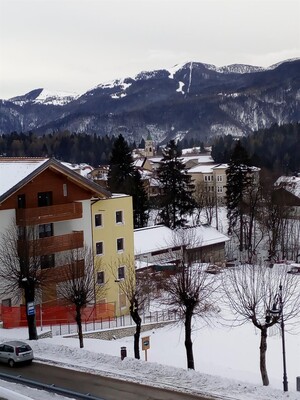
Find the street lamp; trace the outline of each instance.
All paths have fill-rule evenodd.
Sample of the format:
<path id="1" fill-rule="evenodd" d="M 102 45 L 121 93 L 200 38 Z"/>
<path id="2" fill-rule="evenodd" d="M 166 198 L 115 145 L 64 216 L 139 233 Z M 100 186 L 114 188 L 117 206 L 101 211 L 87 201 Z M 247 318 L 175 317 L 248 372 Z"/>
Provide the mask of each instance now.
<path id="1" fill-rule="evenodd" d="M 272 316 L 280 318 L 281 335 L 282 339 L 282 345 L 283 365 L 283 389 L 286 393 L 288 390 L 288 384 L 286 366 L 286 362 L 285 341 L 285 336 L 284 323 L 283 308 L 282 287 L 281 283 L 280 282 L 278 294 L 277 292 L 276 296 L 275 294 L 273 306 L 271 310 L 269 310 L 269 312 Z"/>

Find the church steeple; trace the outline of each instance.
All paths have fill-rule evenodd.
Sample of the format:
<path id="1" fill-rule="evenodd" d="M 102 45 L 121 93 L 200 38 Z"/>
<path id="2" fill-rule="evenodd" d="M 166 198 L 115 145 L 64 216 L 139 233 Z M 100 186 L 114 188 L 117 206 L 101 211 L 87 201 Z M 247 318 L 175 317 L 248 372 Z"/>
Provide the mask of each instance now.
<path id="1" fill-rule="evenodd" d="M 150 132 L 148 132 L 148 134 L 147 138 L 145 142 L 145 156 L 148 157 L 153 157 L 154 155 L 154 145 Z"/>

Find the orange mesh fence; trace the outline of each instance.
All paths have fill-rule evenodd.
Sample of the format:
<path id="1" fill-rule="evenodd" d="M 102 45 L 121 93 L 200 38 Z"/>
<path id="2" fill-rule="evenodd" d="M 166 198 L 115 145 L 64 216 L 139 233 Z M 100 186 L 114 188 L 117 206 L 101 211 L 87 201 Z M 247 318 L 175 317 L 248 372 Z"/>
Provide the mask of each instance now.
<path id="1" fill-rule="evenodd" d="M 40 305 L 36 305 L 35 308 L 36 322 L 38 326 L 41 322 L 41 315 L 42 317 L 43 325 L 54 325 L 74 323 L 76 311 L 75 310 L 75 306 L 58 306 L 46 306 L 40 307 Z M 112 320 L 115 316 L 115 307 L 114 303 L 100 303 L 102 304 L 97 304 L 83 308 L 81 314 L 83 323 L 87 322 Z M 3 328 L 11 328 L 27 326 L 26 310 L 26 306 L 11 307 L 7 306 L 1 306 L 1 313 L 3 325 Z"/>

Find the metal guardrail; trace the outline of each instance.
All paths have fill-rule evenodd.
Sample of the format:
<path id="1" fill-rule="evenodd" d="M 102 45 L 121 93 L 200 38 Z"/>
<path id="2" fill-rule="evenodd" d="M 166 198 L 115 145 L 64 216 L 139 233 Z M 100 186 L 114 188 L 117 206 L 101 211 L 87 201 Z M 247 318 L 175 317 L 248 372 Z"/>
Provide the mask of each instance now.
<path id="1" fill-rule="evenodd" d="M 21 384 L 38 389 L 39 389 L 65 396 L 75 399 L 80 400 L 105 400 L 105 399 L 98 397 L 93 396 L 89 394 L 84 394 L 73 391 L 59 387 L 53 384 L 46 384 L 35 381 L 30 379 L 24 378 L 21 375 L 15 376 L 3 373 L 0 373 L 0 378 L 7 381 Z"/>
<path id="2" fill-rule="evenodd" d="M 82 326 L 83 332 L 87 332 L 91 331 L 109 329 L 117 328 L 135 325 L 135 324 L 130 315 L 123 316 L 111 318 L 107 318 L 103 320 L 91 321 L 83 321 Z M 181 317 L 180 313 L 176 311 L 165 310 L 165 311 L 154 312 L 141 315 L 142 320 L 142 324 L 149 323 L 172 321 L 178 321 Z M 74 320 L 74 323 L 64 323 L 47 326 L 47 328 L 49 327 L 51 331 L 53 336 L 77 333 L 77 325 Z"/>

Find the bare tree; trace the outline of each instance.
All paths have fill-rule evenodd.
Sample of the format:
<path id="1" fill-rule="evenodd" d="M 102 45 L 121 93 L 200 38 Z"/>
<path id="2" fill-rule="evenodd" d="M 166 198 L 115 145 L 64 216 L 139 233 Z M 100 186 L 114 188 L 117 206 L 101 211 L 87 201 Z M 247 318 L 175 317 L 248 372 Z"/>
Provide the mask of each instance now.
<path id="1" fill-rule="evenodd" d="M 203 318 L 208 318 L 211 313 L 217 309 L 212 305 L 211 297 L 216 291 L 218 287 L 215 275 L 211 275 L 205 272 L 207 265 L 193 261 L 193 257 L 188 249 L 199 245 L 193 229 L 182 229 L 175 232 L 172 245 L 181 250 L 176 254 L 177 262 L 177 267 L 173 274 L 163 277 L 162 286 L 165 292 L 165 298 L 163 302 L 174 309 L 178 310 L 185 326 L 185 344 L 187 359 L 187 369 L 194 369 L 194 362 L 192 336 L 192 322 L 195 315 L 199 316 Z"/>
<path id="2" fill-rule="evenodd" d="M 297 276 L 287 273 L 287 268 L 283 266 L 271 269 L 264 266 L 247 264 L 235 269 L 228 270 L 226 274 L 222 274 L 223 280 L 224 300 L 232 314 L 232 319 L 233 324 L 241 325 L 247 322 L 251 322 L 261 333 L 260 344 L 260 369 L 263 385 L 268 387 L 269 381 L 266 365 L 266 358 L 268 329 L 273 326 L 279 326 L 280 316 L 272 313 L 274 302 L 280 286 L 282 287 L 282 304 L 284 308 L 284 321 L 288 321 L 299 315 L 300 305 L 300 301 L 299 280 Z"/>
<path id="3" fill-rule="evenodd" d="M 106 289 L 105 285 L 95 285 L 94 256 L 92 250 L 86 246 L 82 248 L 76 248 L 65 253 L 63 260 L 63 265 L 60 269 L 60 283 L 57 284 L 57 296 L 64 299 L 67 304 L 73 304 L 75 307 L 75 318 L 77 325 L 80 348 L 84 347 L 83 341 L 82 324 L 82 310 L 88 305 L 95 302 L 97 298 L 100 298 L 104 296 Z"/>
<path id="4" fill-rule="evenodd" d="M 265 228 L 267 241 L 269 261 L 273 261 L 277 260 L 280 252 L 284 252 L 285 247 L 283 244 L 287 231 L 288 212 L 286 208 L 281 204 L 275 204 L 272 199 L 272 192 L 268 192 L 270 193 L 265 194 L 264 201 L 264 208 L 261 217 L 261 222 Z"/>
<path id="5" fill-rule="evenodd" d="M 150 276 L 148 271 L 141 271 L 136 273 L 134 259 L 128 256 L 120 258 L 118 262 L 109 265 L 115 280 L 118 284 L 120 292 L 125 295 L 129 303 L 129 309 L 130 315 L 136 326 L 136 330 L 134 334 L 134 354 L 135 358 L 140 359 L 140 354 L 139 345 L 142 321 L 141 314 L 149 300 L 149 296 L 151 292 L 151 285 Z M 124 276 L 120 277 L 118 272 L 120 268 L 125 268 L 124 272 Z"/>
<path id="6" fill-rule="evenodd" d="M 1 295 L 9 295 L 14 302 L 25 301 L 29 340 L 34 340 L 38 339 L 36 324 L 36 320 L 34 308 L 34 304 L 37 293 L 43 282 L 43 275 L 41 272 L 41 257 L 42 251 L 37 231 L 35 226 L 19 227 L 13 222 L 7 230 L 1 235 L 0 242 L 0 281 L 1 279 L 0 291 Z"/>
<path id="7" fill-rule="evenodd" d="M 195 185 L 195 190 L 193 195 L 196 203 L 196 208 L 195 206 L 196 214 L 196 221 L 195 221 L 197 225 L 201 224 L 201 216 L 205 216 L 206 221 L 204 222 L 210 225 L 217 211 L 217 197 L 215 193 L 215 187 L 211 186 L 211 188 L 208 183 L 204 182 L 197 182 Z"/>

